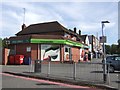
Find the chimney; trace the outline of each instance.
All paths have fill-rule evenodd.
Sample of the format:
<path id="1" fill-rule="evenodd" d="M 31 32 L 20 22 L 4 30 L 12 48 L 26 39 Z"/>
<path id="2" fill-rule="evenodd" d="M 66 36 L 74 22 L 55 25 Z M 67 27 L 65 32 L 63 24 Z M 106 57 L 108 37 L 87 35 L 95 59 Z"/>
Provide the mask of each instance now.
<path id="1" fill-rule="evenodd" d="M 74 33 L 76 33 L 76 27 L 74 27 Z"/>
<path id="2" fill-rule="evenodd" d="M 22 30 L 23 30 L 27 27 L 26 26 L 24 23 L 22 26 Z"/>
<path id="3" fill-rule="evenodd" d="M 79 30 L 79 35 L 81 35 L 81 30 Z"/>

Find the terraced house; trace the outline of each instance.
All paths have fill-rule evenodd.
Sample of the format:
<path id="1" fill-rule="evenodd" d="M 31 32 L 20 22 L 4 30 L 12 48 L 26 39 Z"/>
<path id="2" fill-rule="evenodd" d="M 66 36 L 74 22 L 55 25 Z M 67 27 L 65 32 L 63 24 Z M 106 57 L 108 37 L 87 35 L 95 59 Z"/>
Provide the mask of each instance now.
<path id="1" fill-rule="evenodd" d="M 81 35 L 81 31 L 79 29 L 79 33 L 76 33 L 76 28 L 73 30 L 68 29 L 63 26 L 58 22 L 56 21 L 52 21 L 54 22 L 49 22 L 34 24 L 30 25 L 26 27 L 26 26 L 24 23 L 22 26 L 22 30 L 17 33 L 16 36 L 12 37 L 11 37 L 7 40 L 9 41 L 10 55 L 14 55 L 21 54 L 27 57 L 29 57 L 33 60 L 37 60 L 38 59 L 43 61 L 46 60 L 51 59 L 51 61 L 61 62 L 72 61 L 79 62 L 77 61 L 81 60 L 81 55 L 80 51 L 82 50 L 85 52 L 87 52 L 89 48 L 87 44 L 82 43 Z"/>

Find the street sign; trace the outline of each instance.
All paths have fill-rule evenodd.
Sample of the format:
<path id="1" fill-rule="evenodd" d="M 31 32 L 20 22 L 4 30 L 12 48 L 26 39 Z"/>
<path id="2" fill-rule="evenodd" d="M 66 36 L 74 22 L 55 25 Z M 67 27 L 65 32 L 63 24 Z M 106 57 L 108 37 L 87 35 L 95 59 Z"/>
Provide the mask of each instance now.
<path id="1" fill-rule="evenodd" d="M 106 36 L 101 36 L 100 39 L 100 43 L 106 43 Z"/>

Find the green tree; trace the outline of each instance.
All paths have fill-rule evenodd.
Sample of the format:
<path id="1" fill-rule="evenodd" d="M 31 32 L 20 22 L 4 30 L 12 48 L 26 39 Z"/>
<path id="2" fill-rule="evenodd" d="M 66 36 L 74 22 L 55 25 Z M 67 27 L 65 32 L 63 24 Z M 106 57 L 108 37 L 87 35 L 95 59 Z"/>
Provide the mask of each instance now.
<path id="1" fill-rule="evenodd" d="M 2 38 L 0 38 L 0 47 L 2 47 Z"/>
<path id="2" fill-rule="evenodd" d="M 118 46 L 120 49 L 120 38 L 118 41 Z"/>
<path id="3" fill-rule="evenodd" d="M 8 48 L 7 38 L 4 38 L 2 41 L 2 47 L 4 48 Z"/>
<path id="4" fill-rule="evenodd" d="M 118 53 L 120 56 L 120 46 L 118 49 Z"/>
<path id="5" fill-rule="evenodd" d="M 111 47 L 111 54 L 118 54 L 118 45 L 112 44 Z"/>
<path id="6" fill-rule="evenodd" d="M 110 49 L 111 51 L 111 46 L 109 45 L 105 45 L 106 54 L 111 54 L 111 52 Z"/>

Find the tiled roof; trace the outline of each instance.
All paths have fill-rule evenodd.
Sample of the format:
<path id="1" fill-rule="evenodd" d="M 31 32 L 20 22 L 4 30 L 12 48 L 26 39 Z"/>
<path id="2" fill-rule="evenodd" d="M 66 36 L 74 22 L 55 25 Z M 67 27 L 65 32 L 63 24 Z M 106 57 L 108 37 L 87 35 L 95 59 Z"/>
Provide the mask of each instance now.
<path id="1" fill-rule="evenodd" d="M 73 34 L 75 33 L 68 30 L 68 29 L 64 27 L 59 23 L 56 21 L 52 21 L 54 22 L 49 22 L 34 24 L 30 25 L 16 34 L 18 36 L 23 35 L 36 34 L 41 34 L 53 32 L 66 32 L 72 34 Z"/>
<path id="2" fill-rule="evenodd" d="M 85 42 L 86 38 L 87 35 L 81 35 L 82 40 Z"/>

